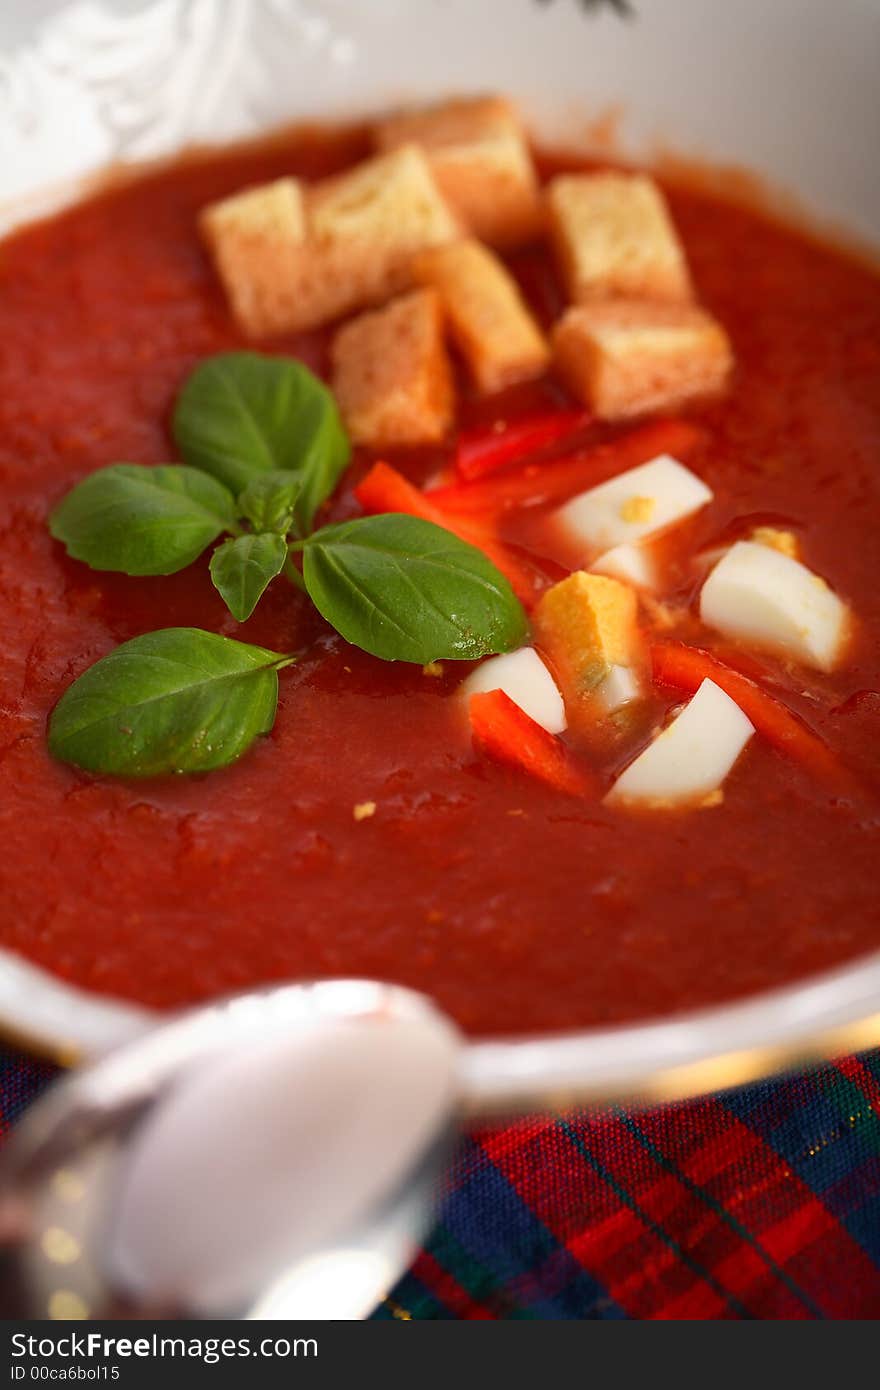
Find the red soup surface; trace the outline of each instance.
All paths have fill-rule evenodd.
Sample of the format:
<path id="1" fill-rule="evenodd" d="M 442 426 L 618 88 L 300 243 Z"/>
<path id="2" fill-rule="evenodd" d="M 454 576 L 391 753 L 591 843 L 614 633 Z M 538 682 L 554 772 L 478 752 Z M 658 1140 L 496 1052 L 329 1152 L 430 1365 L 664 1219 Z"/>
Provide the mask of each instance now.
<path id="1" fill-rule="evenodd" d="M 697 191 L 667 190 L 702 300 L 730 331 L 739 366 L 727 399 L 697 413 L 708 441 L 688 462 L 716 494 L 687 534 L 691 551 L 758 521 L 797 528 L 806 562 L 827 578 L 858 614 L 857 638 L 841 669 L 829 677 L 762 663 L 776 690 L 865 782 L 864 797 L 837 796 L 756 736 L 728 779 L 721 806 L 633 815 L 560 794 L 474 752 L 455 688 L 465 671 L 448 662 L 439 676 L 369 658 L 328 631 L 296 591 L 279 581 L 247 624 L 236 626 L 209 581 L 206 559 L 164 580 L 98 574 L 68 558 L 46 529 L 47 512 L 77 479 L 110 461 L 162 462 L 174 457 L 166 425 L 179 384 L 201 357 L 242 344 L 196 232 L 195 213 L 215 197 L 287 171 L 313 176 L 363 154 L 357 133 L 205 158 L 144 177 L 19 234 L 0 246 L 0 844 L 0 942 L 81 986 L 159 1007 L 176 1005 L 259 982 L 352 974 L 398 981 L 429 993 L 472 1033 L 536 1031 L 636 1019 L 773 987 L 880 946 L 880 897 L 877 892 L 880 681 L 880 585 L 876 582 L 880 517 L 880 282 L 867 268 L 768 219 Z M 282 675 L 277 726 L 234 767 L 214 774 L 135 783 L 93 777 L 52 761 L 46 749 L 46 718 L 68 683 L 116 644 L 153 628 L 194 624 L 305 657 Z M 465 426 L 566 403 L 550 380 L 487 403 L 464 399 Z M 510 262 L 545 320 L 563 302 L 545 252 L 531 249 Z M 326 334 L 265 344 L 325 368 Z M 420 484 L 447 459 L 438 449 L 392 460 Z M 371 460 L 358 458 L 333 509 L 355 515 L 351 487 Z M 658 719 L 683 697 L 658 688 L 652 706 Z M 539 523 L 514 535 L 541 548 Z M 375 801 L 375 814 L 356 820 L 354 806 Z M 682 568 L 679 598 L 697 585 Z"/>

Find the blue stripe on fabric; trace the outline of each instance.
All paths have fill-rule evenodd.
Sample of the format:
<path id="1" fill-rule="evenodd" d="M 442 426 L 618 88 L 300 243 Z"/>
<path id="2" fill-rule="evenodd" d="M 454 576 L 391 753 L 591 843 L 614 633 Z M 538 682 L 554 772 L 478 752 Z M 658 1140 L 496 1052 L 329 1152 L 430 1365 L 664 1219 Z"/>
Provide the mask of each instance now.
<path id="1" fill-rule="evenodd" d="M 796 1175 L 821 1199 L 829 1212 L 880 1267 L 880 1232 L 874 1199 L 854 1208 L 852 1194 L 857 1186 L 856 1175 L 860 1167 L 876 1155 L 878 1144 L 877 1115 L 864 1106 L 861 1120 L 852 1123 L 853 1113 L 847 1091 L 858 1091 L 858 1086 L 824 1068 L 793 1078 L 785 1078 L 718 1096 L 719 1103 L 752 1129 L 784 1160 Z"/>
<path id="2" fill-rule="evenodd" d="M 414 1319 L 425 1320 L 458 1320 L 458 1316 L 432 1294 L 416 1276 L 409 1272 L 399 1282 L 389 1297 L 389 1302 L 395 1305 Z M 373 1316 L 384 1318 L 395 1316 L 387 1301 Z"/>
<path id="3" fill-rule="evenodd" d="M 521 1287 L 530 1277 L 538 1283 L 537 1267 L 552 1263 L 556 1283 L 561 1269 L 563 1286 L 554 1293 L 528 1299 L 529 1310 L 539 1317 L 574 1319 L 625 1319 L 626 1314 L 533 1213 L 508 1179 L 486 1156 L 455 1189 L 441 1209 L 441 1221 L 462 1248 L 507 1287 L 517 1282 Z"/>
<path id="4" fill-rule="evenodd" d="M 807 1181 L 812 1190 L 820 1195 L 827 1193 L 867 1157 L 878 1151 L 880 1124 L 865 1102 L 860 1116 L 854 1116 L 847 1091 L 859 1089 L 835 1073 L 833 1079 L 825 1072 L 761 1084 L 760 1088 L 746 1089 L 719 1097 L 720 1103 L 750 1126 Z"/>
<path id="5" fill-rule="evenodd" d="M 852 1210 L 846 1218 L 846 1226 L 851 1235 L 867 1252 L 876 1265 L 880 1266 L 880 1193 L 876 1193 Z"/>
<path id="6" fill-rule="evenodd" d="M 6 1123 L 12 1123 L 36 1100 L 58 1073 L 58 1069 L 52 1064 L 25 1055 L 0 1050 L 0 1120 Z"/>
<path id="7" fill-rule="evenodd" d="M 701 1202 L 740 1239 L 751 1247 L 773 1277 L 780 1281 L 814 1318 L 822 1318 L 823 1314 L 818 1304 L 788 1273 L 763 1246 L 760 1235 L 749 1229 L 706 1188 L 693 1181 L 679 1165 L 664 1154 L 638 1124 L 635 1118 L 617 1109 L 615 1113 L 620 1123 L 631 1133 L 662 1170 L 671 1174 L 682 1187 Z"/>
<path id="8" fill-rule="evenodd" d="M 584 1159 L 620 1199 L 673 1253 L 683 1263 L 704 1282 L 741 1318 L 749 1319 L 753 1316 L 738 1297 L 724 1287 L 720 1282 L 656 1221 L 651 1216 L 589 1149 L 573 1127 L 564 1122 L 560 1122 L 561 1127 Z"/>

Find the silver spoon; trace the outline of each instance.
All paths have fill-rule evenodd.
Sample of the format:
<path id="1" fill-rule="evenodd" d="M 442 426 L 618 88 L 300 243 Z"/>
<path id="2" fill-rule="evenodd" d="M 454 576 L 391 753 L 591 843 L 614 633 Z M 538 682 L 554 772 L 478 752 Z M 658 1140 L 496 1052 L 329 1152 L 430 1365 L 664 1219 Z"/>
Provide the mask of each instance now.
<path id="1" fill-rule="evenodd" d="M 441 1177 L 458 1127 L 463 1039 L 426 998 L 396 986 L 345 980 L 271 988 L 235 997 L 175 1018 L 57 1084 L 27 1115 L 0 1158 L 0 1304 L 6 1317 L 73 1318 L 118 1316 L 348 1319 L 366 1317 L 404 1271 L 430 1222 Z"/>

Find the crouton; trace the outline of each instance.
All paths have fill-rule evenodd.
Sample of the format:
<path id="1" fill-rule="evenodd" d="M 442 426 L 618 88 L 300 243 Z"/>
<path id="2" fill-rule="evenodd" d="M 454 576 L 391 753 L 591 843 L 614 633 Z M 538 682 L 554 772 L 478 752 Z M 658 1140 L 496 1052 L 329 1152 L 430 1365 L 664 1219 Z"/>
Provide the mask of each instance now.
<path id="1" fill-rule="evenodd" d="M 663 194 L 649 177 L 611 172 L 560 176 L 550 182 L 546 196 L 550 236 L 570 298 L 575 304 L 616 297 L 630 297 L 682 303 L 692 300 L 692 288 L 684 252 L 668 212 Z"/>
<path id="2" fill-rule="evenodd" d="M 461 145 L 472 141 L 509 133 L 521 133 L 520 122 L 512 104 L 505 96 L 485 95 L 450 99 L 424 107 L 406 109 L 384 117 L 373 126 L 373 136 L 378 150 L 389 151 L 407 143 L 417 143 L 430 151 Z"/>
<path id="3" fill-rule="evenodd" d="M 373 129 L 377 148 L 388 151 L 410 141 L 424 147 L 438 186 L 467 229 L 477 238 L 505 250 L 536 238 L 542 230 L 543 212 L 536 172 L 518 115 L 510 102 L 497 96 L 447 101 L 424 109 L 400 113 L 384 119 Z"/>
<path id="4" fill-rule="evenodd" d="M 423 153 L 413 145 L 365 162 L 344 173 L 306 187 L 291 178 L 257 188 L 205 209 L 200 221 L 238 322 L 251 337 L 307 330 L 410 286 L 409 262 L 413 252 L 450 241 L 460 235 L 460 226 L 438 191 Z"/>
<path id="5" fill-rule="evenodd" d="M 286 178 L 244 191 L 206 208 L 201 215 L 200 228 L 212 255 L 236 320 L 245 333 L 255 338 L 283 332 L 298 318 L 303 285 L 307 277 L 309 257 L 305 248 L 306 228 L 302 186 L 296 179 Z"/>
<path id="6" fill-rule="evenodd" d="M 497 257 L 477 241 L 467 239 L 450 246 L 420 253 L 412 261 L 412 273 L 418 283 L 434 287 L 440 295 L 451 333 L 481 391 L 490 392 L 539 376 L 547 370 L 550 358 L 548 343 L 526 306 L 513 279 Z"/>
<path id="7" fill-rule="evenodd" d="M 355 443 L 376 447 L 427 444 L 442 439 L 451 425 L 453 409 L 453 388 L 451 367 L 444 342 L 442 312 L 438 296 L 431 290 L 418 290 L 398 299 L 383 309 L 361 315 L 339 330 L 332 344 L 333 388 L 349 434 Z"/>
<path id="8" fill-rule="evenodd" d="M 555 367 L 574 395 L 588 405 L 600 419 L 615 420 L 650 412 L 677 408 L 694 398 L 716 394 L 725 386 L 733 363 L 732 350 L 723 328 L 707 312 L 690 305 L 666 305 L 624 300 L 573 307 L 566 312 L 553 331 Z"/>
<path id="9" fill-rule="evenodd" d="M 317 256 L 344 284 L 348 308 L 379 301 L 411 286 L 410 263 L 413 253 L 453 241 L 460 235 L 460 226 L 438 190 L 423 152 L 411 144 L 362 163 L 345 173 L 317 183 L 308 190 L 306 201 L 309 238 Z"/>
<path id="10" fill-rule="evenodd" d="M 798 537 L 791 531 L 768 526 L 758 526 L 753 529 L 749 538 L 754 542 L 774 549 L 792 559 L 801 560 L 801 549 Z"/>
<path id="11" fill-rule="evenodd" d="M 593 696 L 614 667 L 632 668 L 641 663 L 639 631 L 637 625 L 638 600 L 634 590 L 617 580 L 606 576 L 577 571 L 545 592 L 531 617 L 535 643 L 548 658 L 560 683 L 567 706 L 575 709 Z"/>

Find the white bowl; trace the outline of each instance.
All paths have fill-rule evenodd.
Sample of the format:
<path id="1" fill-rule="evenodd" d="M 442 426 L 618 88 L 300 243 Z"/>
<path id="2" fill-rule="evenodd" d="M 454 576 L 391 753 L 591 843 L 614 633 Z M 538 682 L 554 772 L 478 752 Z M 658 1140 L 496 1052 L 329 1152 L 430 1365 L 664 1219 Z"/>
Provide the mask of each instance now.
<path id="1" fill-rule="evenodd" d="M 665 153 L 750 170 L 814 218 L 838 226 L 865 245 L 880 232 L 880 186 L 874 154 L 880 119 L 876 60 L 880 47 L 880 0 L 596 0 L 136 0 L 4 0 L 0 21 L 0 227 L 13 226 L 74 196 L 108 165 L 164 157 L 192 143 L 229 141 L 301 118 L 334 118 L 376 109 L 410 97 L 495 89 L 517 95 L 541 139 L 588 147 L 613 127 L 618 152 L 645 160 Z M 880 952 L 842 970 L 742 1003 L 646 1024 L 523 1040 L 503 1039 L 472 1044 L 466 1059 L 471 1098 L 477 1106 L 522 1107 L 637 1094 L 656 1099 L 735 1084 L 800 1059 L 880 1043 Z M 150 1023 L 146 1011 L 73 990 L 16 957 L 0 951 L 0 1027 L 67 1060 L 109 1048 Z"/>

